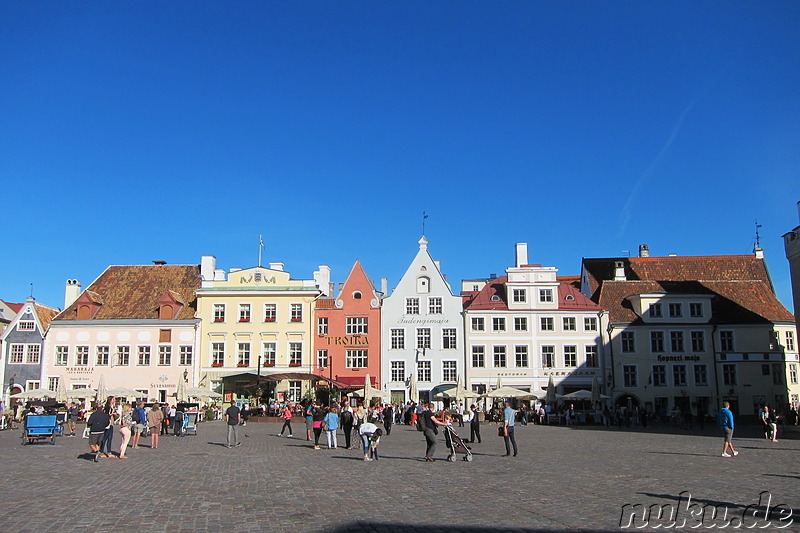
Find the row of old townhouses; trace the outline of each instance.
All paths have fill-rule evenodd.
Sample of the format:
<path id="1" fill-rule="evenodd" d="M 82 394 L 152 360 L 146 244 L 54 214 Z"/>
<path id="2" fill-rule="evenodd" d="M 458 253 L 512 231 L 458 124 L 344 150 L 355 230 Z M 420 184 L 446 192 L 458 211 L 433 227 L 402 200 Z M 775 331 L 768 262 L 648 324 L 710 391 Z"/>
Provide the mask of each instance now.
<path id="1" fill-rule="evenodd" d="M 462 281 L 461 290 L 453 290 L 422 236 L 417 253 L 392 291 L 384 277 L 377 288 L 357 260 L 341 284 L 331 283 L 331 270 L 323 265 L 307 279 L 294 279 L 280 261 L 245 269 L 218 269 L 215 256 L 203 256 L 199 265 L 171 265 L 158 261 L 150 265 L 110 266 L 84 290 L 78 280 L 67 280 L 63 311 L 29 300 L 21 304 L 0 303 L 3 398 L 36 388 L 62 390 L 123 387 L 137 391 L 142 400 L 174 402 L 180 388 L 199 387 L 226 394 L 228 398 L 301 399 L 315 394 L 365 395 L 393 401 L 446 401 L 458 389 L 479 395 L 507 386 L 527 391 L 531 398 L 546 399 L 549 390 L 559 395 L 592 391 L 610 405 L 633 406 L 664 413 L 676 408 L 697 413 L 713 413 L 724 399 L 742 413 L 751 413 L 762 403 L 782 409 L 799 403 L 797 328 L 792 314 L 778 301 L 760 248 L 750 255 L 652 257 L 644 244 L 636 257 L 583 259 L 579 276 L 558 276 L 558 268 L 529 263 L 527 244 L 517 244 L 504 274 Z M 786 237 L 787 255 L 797 261 L 790 232 Z"/>

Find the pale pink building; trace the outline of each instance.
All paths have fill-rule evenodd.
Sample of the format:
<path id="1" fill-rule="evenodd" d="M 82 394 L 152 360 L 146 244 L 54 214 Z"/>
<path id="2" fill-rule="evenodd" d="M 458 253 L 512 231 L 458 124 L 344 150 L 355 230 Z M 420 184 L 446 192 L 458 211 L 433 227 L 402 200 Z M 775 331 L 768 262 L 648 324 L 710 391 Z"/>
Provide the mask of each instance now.
<path id="1" fill-rule="evenodd" d="M 200 265 L 167 265 L 160 261 L 150 265 L 126 266 L 110 266 L 85 290 L 80 293 L 80 284 L 75 280 L 67 280 L 65 308 L 50 324 L 45 343 L 42 376 L 43 383 L 56 376 L 66 385 L 66 389 L 96 388 L 102 376 L 107 388 L 123 387 L 139 391 L 141 400 L 175 403 L 175 395 L 180 380 L 187 388 L 196 385 L 196 350 L 200 321 L 195 317 L 196 305 L 195 290 L 200 287 Z"/>

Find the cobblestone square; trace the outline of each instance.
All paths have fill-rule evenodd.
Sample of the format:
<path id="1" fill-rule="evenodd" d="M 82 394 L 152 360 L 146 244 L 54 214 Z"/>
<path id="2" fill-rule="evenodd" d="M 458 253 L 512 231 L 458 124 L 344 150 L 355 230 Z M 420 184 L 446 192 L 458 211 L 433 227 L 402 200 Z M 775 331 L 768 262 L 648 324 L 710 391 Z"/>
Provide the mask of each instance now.
<path id="1" fill-rule="evenodd" d="M 721 458 L 722 439 L 713 426 L 690 433 L 670 429 L 628 430 L 535 426 L 517 427 L 520 456 L 507 458 L 495 425 L 482 425 L 483 443 L 473 445 L 474 461 L 447 462 L 444 438 L 440 433 L 435 463 L 423 462 L 425 443 L 422 434 L 407 426 L 397 426 L 380 442 L 380 461 L 364 462 L 359 450 L 314 450 L 306 440 L 304 424 L 295 421 L 295 438 L 278 438 L 279 423 L 253 422 L 240 429 L 241 448 L 226 449 L 224 422 L 202 423 L 197 436 L 163 437 L 157 451 L 144 447 L 129 451 L 129 460 L 101 459 L 97 464 L 89 461 L 87 439 L 58 437 L 54 446 L 46 443 L 20 446 L 20 430 L 0 432 L 4 471 L 0 520 L 5 531 L 24 532 L 69 531 L 144 531 L 148 532 L 237 531 L 530 531 L 557 530 L 618 531 L 623 504 L 678 505 L 680 493 L 690 493 L 694 502 L 724 507 L 739 517 L 748 505 L 758 504 L 761 492 L 772 494 L 772 507 L 782 503 L 794 510 L 794 522 L 783 531 L 800 531 L 800 438 L 791 432 L 775 444 L 765 440 L 753 426 L 738 428 L 734 441 L 740 456 Z M 469 428 L 456 428 L 465 437 Z"/>

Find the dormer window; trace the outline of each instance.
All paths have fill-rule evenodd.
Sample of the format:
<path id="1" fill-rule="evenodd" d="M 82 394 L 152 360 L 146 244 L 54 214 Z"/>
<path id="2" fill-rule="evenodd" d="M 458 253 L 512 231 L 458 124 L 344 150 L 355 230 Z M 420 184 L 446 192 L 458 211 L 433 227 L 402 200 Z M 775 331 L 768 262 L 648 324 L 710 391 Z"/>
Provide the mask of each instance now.
<path id="1" fill-rule="evenodd" d="M 76 314 L 77 320 L 92 320 L 102 305 L 102 300 L 99 294 L 86 290 L 76 301 Z"/>
<path id="2" fill-rule="evenodd" d="M 569 294 L 565 296 L 565 300 L 568 301 L 574 301 L 574 296 L 570 294 Z"/>
<path id="3" fill-rule="evenodd" d="M 159 308 L 159 319 L 164 320 L 173 320 L 177 318 L 177 316 L 184 304 L 182 299 L 179 294 L 168 290 L 160 297 L 158 302 Z"/>
<path id="4" fill-rule="evenodd" d="M 668 307 L 669 311 L 669 316 L 672 318 L 678 318 L 682 317 L 682 303 L 670 303 Z"/>
<path id="5" fill-rule="evenodd" d="M 690 317 L 695 318 L 703 318 L 703 307 L 702 303 L 690 303 L 689 306 L 690 313 Z"/>

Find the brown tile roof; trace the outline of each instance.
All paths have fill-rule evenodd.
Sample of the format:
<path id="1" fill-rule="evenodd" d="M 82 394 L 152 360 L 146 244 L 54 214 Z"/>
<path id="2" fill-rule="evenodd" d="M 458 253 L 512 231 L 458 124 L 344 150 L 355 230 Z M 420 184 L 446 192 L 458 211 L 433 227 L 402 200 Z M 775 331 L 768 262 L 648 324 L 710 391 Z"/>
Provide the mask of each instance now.
<path id="1" fill-rule="evenodd" d="M 615 279 L 615 262 L 623 262 L 627 280 L 672 281 L 700 281 L 709 280 L 718 281 L 751 280 L 765 281 L 772 286 L 764 260 L 751 255 L 722 255 L 720 256 L 687 256 L 603 258 L 584 258 L 583 266 L 588 276 L 589 290 L 593 295 L 597 290 L 601 282 Z"/>
<path id="2" fill-rule="evenodd" d="M 589 287 L 593 294 L 593 300 L 609 311 L 612 322 L 636 322 L 640 320 L 634 312 L 626 298 L 634 295 L 656 292 L 683 294 L 711 295 L 713 323 L 733 323 L 793 320 L 793 316 L 780 302 L 775 294 L 764 260 L 751 255 L 738 256 L 709 256 L 585 259 L 583 263 L 587 274 Z M 624 262 L 627 281 L 613 281 L 616 261 Z"/>
<path id="3" fill-rule="evenodd" d="M 321 298 L 316 300 L 315 305 L 315 309 L 336 309 L 335 298 Z"/>
<path id="4" fill-rule="evenodd" d="M 195 319 L 196 303 L 195 290 L 200 287 L 200 265 L 129 265 L 127 266 L 110 266 L 84 291 L 94 302 L 102 304 L 93 319 L 157 319 L 159 310 L 158 300 L 167 290 L 175 293 L 176 299 L 185 303 L 175 319 Z M 77 307 L 74 302 L 53 320 L 76 320 Z"/>
<path id="5" fill-rule="evenodd" d="M 54 317 L 60 313 L 60 310 L 52 307 L 37 303 L 34 303 L 34 309 L 38 317 L 42 327 L 42 331 L 46 331 L 50 323 Z"/>
<path id="6" fill-rule="evenodd" d="M 464 293 L 464 308 L 470 310 L 508 310 L 507 299 L 507 293 L 505 284 L 508 280 L 508 276 L 501 276 L 490 281 L 479 292 Z M 586 310 L 599 311 L 601 307 L 582 294 L 577 286 L 564 282 L 559 282 L 558 291 L 559 310 Z M 493 299 L 496 295 L 498 299 Z"/>

